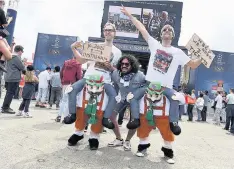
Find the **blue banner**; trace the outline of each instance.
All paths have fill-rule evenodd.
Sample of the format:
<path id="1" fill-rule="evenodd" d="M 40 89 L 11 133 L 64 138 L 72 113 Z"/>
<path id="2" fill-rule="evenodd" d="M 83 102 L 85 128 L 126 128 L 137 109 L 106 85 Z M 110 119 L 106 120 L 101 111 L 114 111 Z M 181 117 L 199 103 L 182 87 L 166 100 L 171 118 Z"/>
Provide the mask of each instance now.
<path id="1" fill-rule="evenodd" d="M 195 79 L 195 90 L 198 91 L 202 91 L 207 90 L 211 93 L 215 93 L 218 91 L 223 91 L 228 92 L 230 88 L 234 88 L 234 79 L 233 77 L 234 73 L 234 69 L 233 65 L 234 61 L 234 53 L 221 52 L 217 51 L 213 51 L 215 55 L 215 57 L 209 69 L 207 69 L 204 65 L 200 65 L 196 72 L 196 74 L 191 78 Z"/>
<path id="2" fill-rule="evenodd" d="M 175 37 L 172 43 L 173 45 L 177 45 L 179 40 L 181 29 L 181 23 L 183 3 L 182 2 L 164 1 L 105 1 L 104 6 L 104 11 L 102 21 L 102 30 L 105 23 L 110 22 L 115 24 L 117 30 L 116 33 L 116 38 L 120 39 L 137 40 L 143 41 L 143 39 L 140 33 L 132 23 L 129 18 L 121 13 L 120 8 L 123 4 L 126 7 L 128 7 L 134 17 L 135 17 L 143 23 L 150 34 L 152 36 L 156 39 L 160 41 L 161 39 L 160 35 L 162 27 L 167 24 L 171 25 L 175 31 Z M 102 36 L 103 38 L 103 31 Z"/>
<path id="3" fill-rule="evenodd" d="M 15 26 L 16 19 L 17 15 L 17 11 L 13 9 L 8 9 L 7 11 L 7 15 L 8 19 L 10 17 L 12 17 L 12 20 L 6 29 L 7 29 L 10 34 L 7 38 L 8 44 L 11 45 L 13 38 L 13 37 Z"/>
<path id="4" fill-rule="evenodd" d="M 52 69 L 56 66 L 58 66 L 62 67 L 64 63 L 65 60 L 71 59 L 73 55 L 70 45 L 76 41 L 77 41 L 77 37 L 72 36 L 68 36 L 56 35 L 39 33 L 38 36 L 35 54 L 34 59 L 34 64 L 35 70 L 44 71 L 49 65 Z"/>

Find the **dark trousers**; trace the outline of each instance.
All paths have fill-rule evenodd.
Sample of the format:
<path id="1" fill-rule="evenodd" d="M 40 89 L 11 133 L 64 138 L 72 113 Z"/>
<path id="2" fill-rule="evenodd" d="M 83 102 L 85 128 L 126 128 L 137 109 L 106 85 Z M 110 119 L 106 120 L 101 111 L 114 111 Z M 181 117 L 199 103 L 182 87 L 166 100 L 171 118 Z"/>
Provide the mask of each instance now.
<path id="1" fill-rule="evenodd" d="M 184 105 L 179 105 L 179 118 L 181 121 L 181 118 L 184 113 L 184 108 L 185 110 Z"/>
<path id="2" fill-rule="evenodd" d="M 193 111 L 194 105 L 188 104 L 187 112 L 188 114 L 188 120 L 191 121 L 193 120 Z"/>
<path id="3" fill-rule="evenodd" d="M 10 108 L 11 103 L 16 91 L 18 86 L 19 86 L 19 82 L 6 82 L 6 90 L 7 90 L 4 100 L 2 107 L 3 110 L 5 110 L 9 108 Z"/>
<path id="4" fill-rule="evenodd" d="M 202 121 L 206 121 L 207 113 L 207 106 L 204 106 L 202 111 L 201 112 Z"/>
<path id="5" fill-rule="evenodd" d="M 23 99 L 23 100 L 19 108 L 19 111 L 23 111 L 24 109 L 24 112 L 29 112 L 29 107 L 31 99 Z"/>
<path id="6" fill-rule="evenodd" d="M 118 114 L 119 112 L 118 120 L 118 124 L 121 125 L 122 125 L 125 112 L 128 105 L 127 102 L 126 104 L 122 104 L 122 107 L 120 108 Z M 118 104 L 117 103 L 117 105 L 118 105 Z"/>
<path id="7" fill-rule="evenodd" d="M 59 107 L 60 99 L 61 101 L 61 96 L 62 88 L 60 87 L 51 87 L 50 102 L 50 106 L 52 106 L 55 100 L 56 107 Z"/>
<path id="8" fill-rule="evenodd" d="M 230 127 L 233 126 L 234 122 L 234 117 L 228 116 L 230 117 L 226 117 L 226 122 L 225 129 L 228 130 L 229 130 Z"/>
<path id="9" fill-rule="evenodd" d="M 15 94 L 13 98 L 15 99 L 19 99 L 19 88 L 20 90 L 19 86 L 19 84 L 16 89 Z"/>

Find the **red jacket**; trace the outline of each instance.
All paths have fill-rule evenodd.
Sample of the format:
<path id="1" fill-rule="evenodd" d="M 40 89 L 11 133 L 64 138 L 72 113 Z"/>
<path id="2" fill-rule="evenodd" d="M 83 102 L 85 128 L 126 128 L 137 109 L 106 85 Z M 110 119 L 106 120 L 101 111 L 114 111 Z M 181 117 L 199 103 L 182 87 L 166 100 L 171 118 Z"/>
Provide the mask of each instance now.
<path id="1" fill-rule="evenodd" d="M 69 60 L 65 61 L 65 62 L 60 73 L 60 74 L 62 85 L 67 85 L 72 84 L 81 79 L 82 77 L 82 68 L 81 64 L 79 64 L 76 60 L 73 59 Z"/>

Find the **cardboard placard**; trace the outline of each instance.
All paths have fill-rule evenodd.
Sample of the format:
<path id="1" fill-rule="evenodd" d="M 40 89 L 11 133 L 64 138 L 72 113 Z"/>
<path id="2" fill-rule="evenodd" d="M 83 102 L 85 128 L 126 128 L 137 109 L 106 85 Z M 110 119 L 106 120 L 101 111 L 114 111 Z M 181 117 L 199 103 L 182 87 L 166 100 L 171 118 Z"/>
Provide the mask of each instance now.
<path id="1" fill-rule="evenodd" d="M 82 51 L 83 49 L 82 57 L 83 59 L 90 60 L 98 62 L 108 62 L 109 60 L 110 55 L 111 51 L 111 47 L 109 47 L 103 44 L 99 43 L 85 42 L 83 45 Z"/>
<path id="2" fill-rule="evenodd" d="M 208 45 L 206 45 L 204 41 L 196 34 L 195 33 L 187 44 L 186 47 L 191 54 L 192 56 L 196 56 L 196 57 L 201 59 L 202 63 L 208 68 L 209 68 L 215 56 L 213 52 L 210 49 Z"/>

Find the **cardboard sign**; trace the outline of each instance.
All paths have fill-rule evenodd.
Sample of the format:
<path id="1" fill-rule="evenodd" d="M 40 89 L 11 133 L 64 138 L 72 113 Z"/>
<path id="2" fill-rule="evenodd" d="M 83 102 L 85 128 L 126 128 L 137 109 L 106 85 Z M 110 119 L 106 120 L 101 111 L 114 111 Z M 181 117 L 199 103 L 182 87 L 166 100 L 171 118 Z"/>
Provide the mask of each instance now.
<path id="1" fill-rule="evenodd" d="M 87 59 L 85 60 L 90 60 L 98 62 L 105 62 L 109 61 L 109 59 L 111 51 L 111 47 L 109 47 L 103 44 L 99 43 L 97 43 L 85 42 L 83 45 L 83 49 L 82 58 Z"/>
<path id="2" fill-rule="evenodd" d="M 187 44 L 186 47 L 191 54 L 192 56 L 196 56 L 196 57 L 201 59 L 202 63 L 208 68 L 209 68 L 215 56 L 213 52 L 210 50 L 209 46 L 205 44 L 205 42 L 197 35 L 195 33 Z"/>

